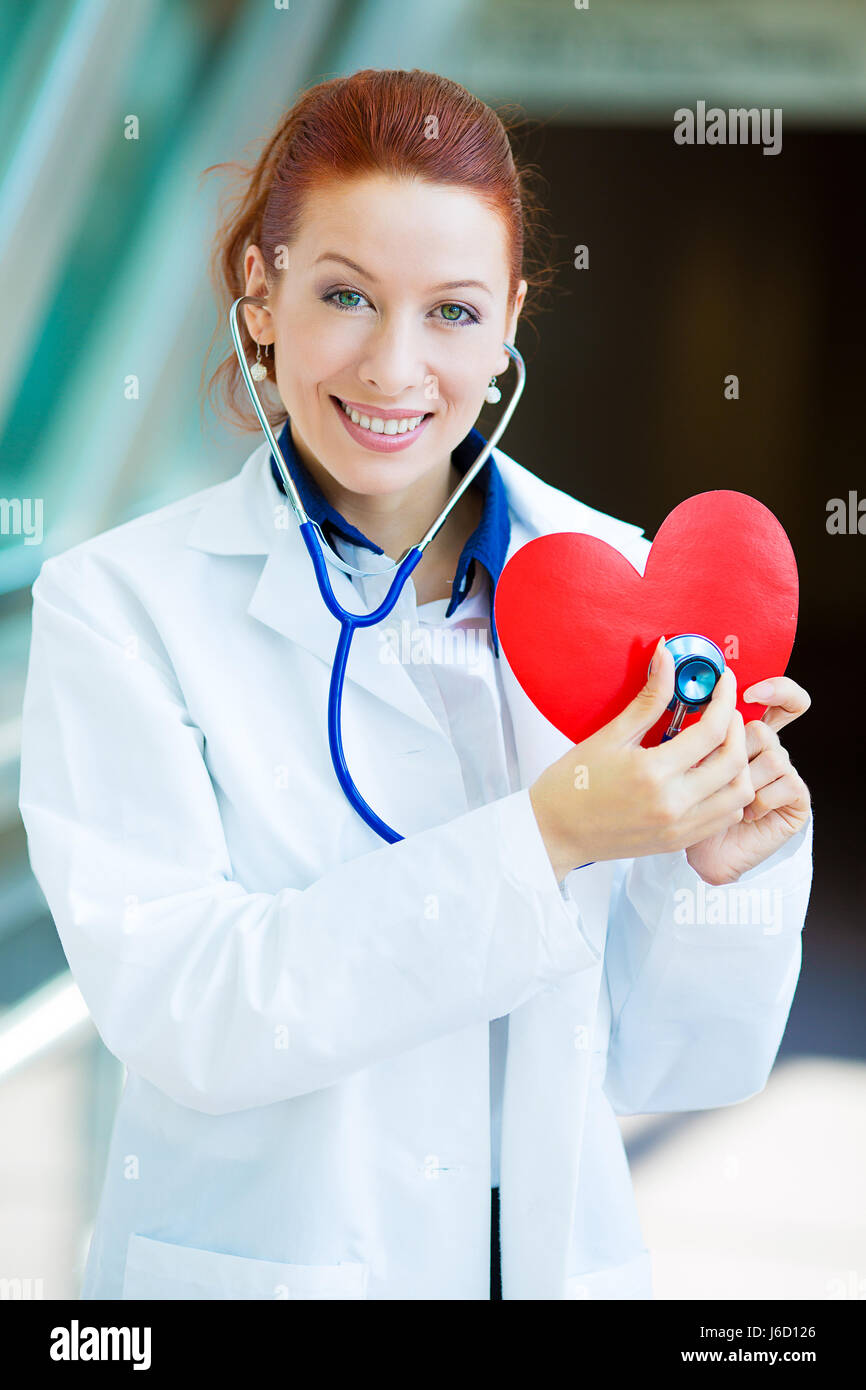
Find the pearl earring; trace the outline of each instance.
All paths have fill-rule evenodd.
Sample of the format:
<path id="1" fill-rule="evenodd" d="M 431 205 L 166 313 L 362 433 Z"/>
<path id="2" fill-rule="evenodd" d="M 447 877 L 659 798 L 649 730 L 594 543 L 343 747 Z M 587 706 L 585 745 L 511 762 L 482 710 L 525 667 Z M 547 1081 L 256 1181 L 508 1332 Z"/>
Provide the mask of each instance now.
<path id="1" fill-rule="evenodd" d="M 256 360 L 250 370 L 251 377 L 256 381 L 262 381 L 267 377 L 268 373 L 267 363 L 261 361 L 261 344 L 257 342 L 257 353 Z M 265 355 L 267 355 L 269 345 L 265 345 Z"/>
<path id="2" fill-rule="evenodd" d="M 491 404 L 495 404 L 499 402 L 501 398 L 501 393 L 499 389 L 496 385 L 496 376 L 492 376 L 486 391 L 486 401 Z"/>

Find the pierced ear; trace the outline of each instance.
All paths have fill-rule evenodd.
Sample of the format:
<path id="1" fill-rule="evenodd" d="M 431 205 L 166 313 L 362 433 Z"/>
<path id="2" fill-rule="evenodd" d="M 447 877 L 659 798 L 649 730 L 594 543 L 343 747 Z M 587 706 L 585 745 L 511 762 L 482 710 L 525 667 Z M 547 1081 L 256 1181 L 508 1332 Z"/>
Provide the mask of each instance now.
<path id="1" fill-rule="evenodd" d="M 506 325 L 505 340 L 514 346 L 518 325 L 525 300 L 528 287 L 526 280 L 521 280 L 518 287 L 513 310 L 506 315 Z"/>
<path id="2" fill-rule="evenodd" d="M 248 331 L 251 337 L 263 345 L 267 342 L 274 342 L 274 337 L 267 338 L 265 335 L 272 330 L 272 316 L 266 308 L 260 306 L 244 305 L 242 307 Z"/>
<path id="3" fill-rule="evenodd" d="M 240 306 L 246 328 L 251 339 L 262 346 L 275 340 L 273 321 L 273 315 L 267 303 L 269 292 L 266 270 L 260 248 L 251 243 L 246 248 L 243 259 L 243 266 L 239 278 L 243 285 L 243 294 L 245 298 L 265 300 L 265 304 L 245 303 Z M 237 317 L 240 322 L 240 312 Z"/>
<path id="4" fill-rule="evenodd" d="M 253 306 L 249 305 L 242 305 L 242 309 L 244 320 L 248 333 L 253 337 L 257 336 L 257 332 L 259 327 L 259 310 Z"/>

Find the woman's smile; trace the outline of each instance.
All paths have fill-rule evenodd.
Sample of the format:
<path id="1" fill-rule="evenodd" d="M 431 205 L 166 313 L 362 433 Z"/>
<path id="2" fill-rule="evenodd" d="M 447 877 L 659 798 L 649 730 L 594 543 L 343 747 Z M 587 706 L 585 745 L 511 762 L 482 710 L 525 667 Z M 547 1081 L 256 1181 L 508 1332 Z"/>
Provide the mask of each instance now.
<path id="1" fill-rule="evenodd" d="M 377 452 L 392 452 L 407 448 L 421 436 L 432 416 L 430 412 L 412 415 L 402 410 L 385 411 L 376 415 L 373 408 L 363 412 L 352 404 L 347 404 L 333 394 L 330 398 L 349 435 L 362 446 Z"/>

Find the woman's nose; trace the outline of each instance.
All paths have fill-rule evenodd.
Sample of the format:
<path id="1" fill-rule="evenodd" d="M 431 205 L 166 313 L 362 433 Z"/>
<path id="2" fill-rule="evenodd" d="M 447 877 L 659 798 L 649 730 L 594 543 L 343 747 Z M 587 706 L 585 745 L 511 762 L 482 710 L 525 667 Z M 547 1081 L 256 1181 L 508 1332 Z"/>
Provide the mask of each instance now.
<path id="1" fill-rule="evenodd" d="M 419 339 L 409 326 L 396 324 L 389 327 L 380 327 L 373 332 L 359 367 L 359 375 L 369 387 L 383 397 L 398 399 L 422 388 L 432 372 L 432 367 L 422 356 Z"/>

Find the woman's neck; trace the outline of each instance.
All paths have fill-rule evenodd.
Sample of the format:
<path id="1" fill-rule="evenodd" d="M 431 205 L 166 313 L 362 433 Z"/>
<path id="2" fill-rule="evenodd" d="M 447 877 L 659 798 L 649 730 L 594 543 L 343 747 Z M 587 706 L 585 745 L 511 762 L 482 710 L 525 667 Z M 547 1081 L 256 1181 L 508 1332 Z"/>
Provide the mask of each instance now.
<path id="1" fill-rule="evenodd" d="M 297 452 L 330 504 L 356 528 L 381 547 L 386 555 L 397 560 L 422 537 L 458 485 L 461 476 L 450 460 L 447 469 L 432 471 L 401 497 L 361 495 L 342 488 L 293 433 L 292 439 Z M 419 604 L 451 596 L 451 585 L 464 545 L 479 523 L 484 499 L 480 489 L 473 483 L 465 490 L 411 574 Z"/>

